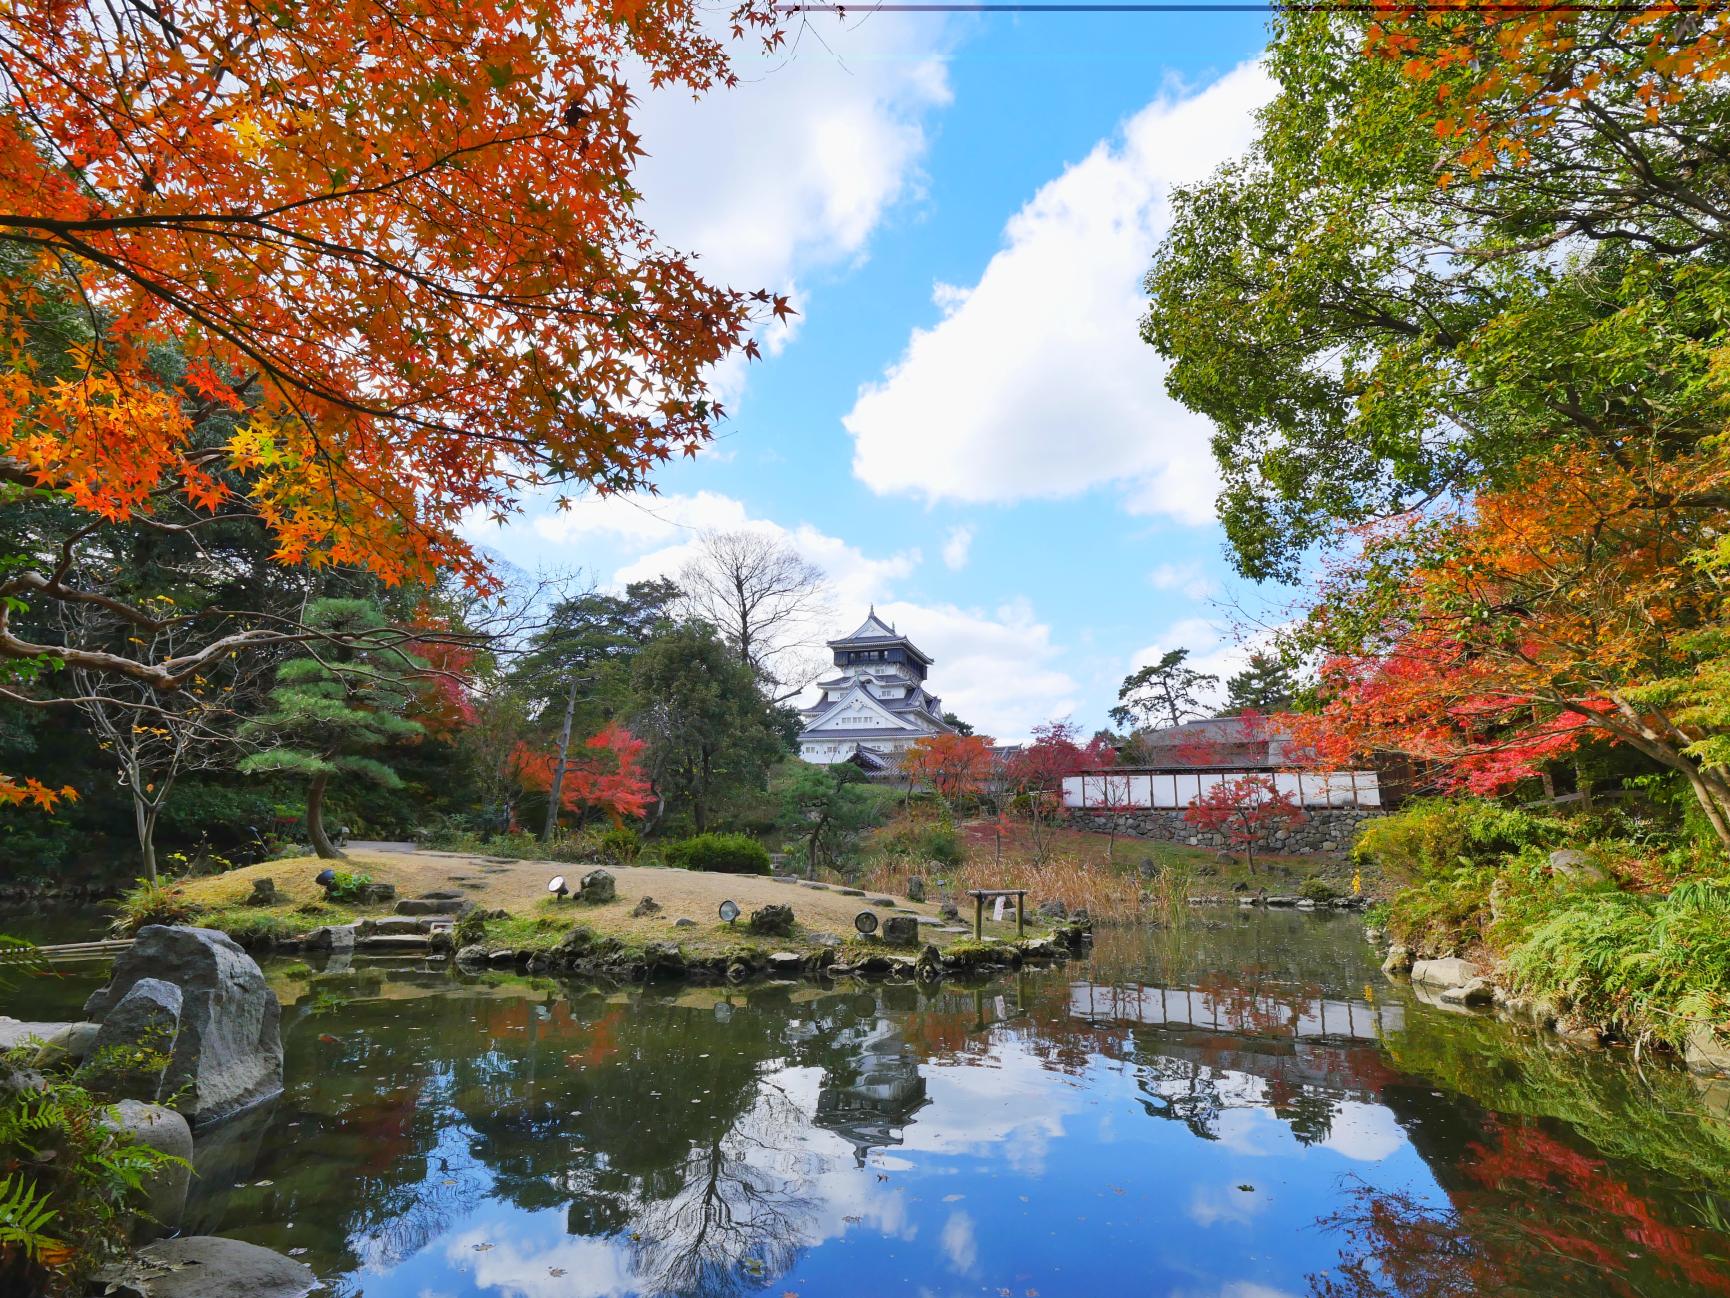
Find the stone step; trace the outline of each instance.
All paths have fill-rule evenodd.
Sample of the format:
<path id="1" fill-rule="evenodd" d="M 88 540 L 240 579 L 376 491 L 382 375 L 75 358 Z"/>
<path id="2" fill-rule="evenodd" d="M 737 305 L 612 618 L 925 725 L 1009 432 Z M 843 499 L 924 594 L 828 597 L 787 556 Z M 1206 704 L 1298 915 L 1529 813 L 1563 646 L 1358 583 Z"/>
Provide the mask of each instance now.
<path id="1" fill-rule="evenodd" d="M 430 943 L 426 934 L 390 934 L 363 937 L 357 940 L 357 948 L 372 952 L 385 951 L 394 952 L 425 951 Z"/>
<path id="2" fill-rule="evenodd" d="M 401 900 L 396 904 L 395 913 L 400 916 L 460 915 L 475 907 L 475 903 L 467 899 L 437 898 L 424 897 Z"/>

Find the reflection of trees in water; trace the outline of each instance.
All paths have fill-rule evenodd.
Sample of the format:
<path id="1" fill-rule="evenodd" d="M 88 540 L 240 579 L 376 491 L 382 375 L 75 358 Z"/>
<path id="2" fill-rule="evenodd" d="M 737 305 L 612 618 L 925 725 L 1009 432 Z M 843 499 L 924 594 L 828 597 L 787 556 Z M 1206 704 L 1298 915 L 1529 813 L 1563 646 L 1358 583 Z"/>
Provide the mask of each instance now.
<path id="1" fill-rule="evenodd" d="M 771 1087 L 766 1087 L 754 1109 L 733 1126 L 693 1145 L 674 1174 L 680 1188 L 670 1197 L 640 1204 L 632 1221 L 632 1264 L 643 1295 L 723 1298 L 746 1291 L 791 1268 L 800 1250 L 812 1239 L 817 1210 L 797 1135 L 804 1126 L 804 1114 Z"/>
<path id="2" fill-rule="evenodd" d="M 1381 1191 L 1361 1183 L 1349 1187 L 1348 1206 L 1319 1223 L 1344 1237 L 1339 1262 L 1331 1272 L 1310 1277 L 1311 1291 L 1320 1298 L 1475 1298 L 1479 1295 L 1593 1294 L 1613 1298 L 1636 1298 L 1653 1293 L 1730 1294 L 1730 1260 L 1725 1259 L 1722 1209 L 1710 1197 L 1694 1204 L 1697 1223 L 1679 1226 L 1659 1209 L 1657 1198 L 1533 1123 L 1487 1120 L 1484 1143 L 1475 1143 L 1454 1173 L 1446 1207 L 1429 1206 L 1404 1193 Z"/>

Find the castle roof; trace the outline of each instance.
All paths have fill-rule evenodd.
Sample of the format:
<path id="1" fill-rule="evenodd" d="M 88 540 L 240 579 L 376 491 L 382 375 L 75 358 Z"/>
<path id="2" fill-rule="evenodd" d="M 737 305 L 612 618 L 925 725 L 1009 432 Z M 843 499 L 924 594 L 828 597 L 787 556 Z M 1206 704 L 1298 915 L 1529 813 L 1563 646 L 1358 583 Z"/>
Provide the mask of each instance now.
<path id="1" fill-rule="evenodd" d="M 929 666 L 933 660 L 917 648 L 906 636 L 899 633 L 876 614 L 873 606 L 864 622 L 852 634 L 827 642 L 828 647 L 835 649 L 864 648 L 879 648 L 891 645 L 898 645 Z"/>

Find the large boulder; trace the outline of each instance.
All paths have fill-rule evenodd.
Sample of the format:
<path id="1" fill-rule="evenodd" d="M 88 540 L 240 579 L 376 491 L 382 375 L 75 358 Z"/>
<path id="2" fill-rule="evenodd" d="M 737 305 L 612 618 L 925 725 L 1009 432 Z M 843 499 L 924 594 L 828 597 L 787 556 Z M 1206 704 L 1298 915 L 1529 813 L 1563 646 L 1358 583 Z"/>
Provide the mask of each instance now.
<path id="1" fill-rule="evenodd" d="M 312 1270 L 302 1263 L 257 1245 L 215 1236 L 191 1236 L 152 1243 L 124 1263 L 96 1275 L 94 1292 L 134 1298 L 304 1298 L 318 1283 Z"/>
<path id="2" fill-rule="evenodd" d="M 162 1089 L 195 1127 L 222 1119 L 282 1093 L 283 1061 L 279 1024 L 280 1006 L 257 965 L 236 942 L 223 933 L 202 928 L 152 925 L 141 930 L 133 946 L 117 958 L 111 983 L 91 996 L 84 1009 L 88 1016 L 105 1018 L 140 980 L 153 979 L 177 986 L 182 995 L 179 1029 Z"/>
<path id="3" fill-rule="evenodd" d="M 1415 962 L 1413 953 L 1408 946 L 1401 944 L 1394 944 L 1389 949 L 1388 953 L 1381 966 L 1381 972 L 1390 976 L 1409 973 L 1412 969 Z"/>
<path id="4" fill-rule="evenodd" d="M 1412 964 L 1410 975 L 1413 982 L 1441 989 L 1464 986 L 1483 976 L 1484 971 L 1474 963 L 1454 956 L 1440 959 L 1418 960 Z"/>
<path id="5" fill-rule="evenodd" d="M 185 1209 L 192 1170 L 193 1142 L 189 1125 L 179 1113 L 162 1105 L 122 1099 L 112 1110 L 106 1125 L 138 1144 L 171 1156 L 174 1161 L 163 1164 L 145 1181 L 145 1214 L 134 1233 L 136 1238 L 152 1238 L 179 1228 Z"/>
<path id="6" fill-rule="evenodd" d="M 162 1096 L 180 1032 L 184 998 L 180 986 L 151 976 L 137 979 L 102 1020 L 79 1076 L 85 1086 L 106 1094 L 154 1103 Z"/>
<path id="7" fill-rule="evenodd" d="M 579 886 L 578 901 L 588 904 L 600 904 L 613 901 L 616 896 L 616 878 L 606 869 L 595 869 L 584 875 Z"/>

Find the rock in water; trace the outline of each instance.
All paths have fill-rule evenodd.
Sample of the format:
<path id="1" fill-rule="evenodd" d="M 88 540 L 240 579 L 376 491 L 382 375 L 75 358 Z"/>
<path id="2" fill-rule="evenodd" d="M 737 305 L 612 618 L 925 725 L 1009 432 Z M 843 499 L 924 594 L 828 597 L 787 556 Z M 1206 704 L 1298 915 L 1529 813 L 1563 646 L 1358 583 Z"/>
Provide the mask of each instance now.
<path id="1" fill-rule="evenodd" d="M 85 1086 L 109 1096 L 154 1102 L 170 1087 L 164 1087 L 182 1027 L 183 993 L 178 985 L 152 977 L 138 978 L 103 1019 L 78 1077 Z"/>
<path id="2" fill-rule="evenodd" d="M 584 875 L 579 885 L 578 901 L 589 904 L 598 904 L 613 901 L 616 895 L 616 885 L 614 875 L 603 869 L 596 869 Z"/>
<path id="3" fill-rule="evenodd" d="M 151 1244 L 125 1263 L 101 1272 L 94 1278 L 95 1292 L 151 1298 L 304 1298 L 317 1284 L 315 1275 L 306 1265 L 265 1248 L 217 1236 L 190 1236 Z"/>
<path id="4" fill-rule="evenodd" d="M 1455 957 L 1415 961 L 1411 969 L 1411 978 L 1413 982 L 1440 988 L 1462 987 L 1482 976 L 1483 970 L 1471 962 Z"/>
<path id="5" fill-rule="evenodd" d="M 283 1073 L 279 1004 L 257 965 L 231 938 L 221 932 L 193 927 L 150 925 L 141 930 L 132 948 L 118 956 L 110 984 L 92 995 L 84 1010 L 93 1018 L 107 1016 L 140 980 L 155 979 L 176 985 L 182 996 L 179 1031 L 163 1082 L 164 1094 L 175 1096 L 175 1106 L 196 1127 L 223 1118 L 281 1094 Z"/>
<path id="6" fill-rule="evenodd" d="M 916 917 L 898 914 L 887 917 L 882 924 L 881 932 L 883 941 L 891 945 L 910 945 L 918 941 L 918 923 Z"/>
<path id="7" fill-rule="evenodd" d="M 748 927 L 752 933 L 785 936 L 791 935 L 794 924 L 794 914 L 791 906 L 776 904 L 769 904 L 751 913 Z"/>
<path id="8" fill-rule="evenodd" d="M 1386 975 L 1407 974 L 1413 969 L 1414 957 L 1410 948 L 1402 944 L 1393 944 L 1381 966 L 1381 971 Z"/>
<path id="9" fill-rule="evenodd" d="M 354 927 L 346 925 L 334 925 L 317 927 L 308 933 L 303 944 L 307 951 L 327 951 L 333 954 L 352 953 L 355 946 L 356 931 Z"/>
<path id="10" fill-rule="evenodd" d="M 149 1220 L 140 1219 L 134 1238 L 151 1238 L 177 1229 L 184 1214 L 192 1169 L 193 1143 L 189 1125 L 180 1114 L 161 1105 L 123 1099 L 115 1106 L 107 1125 L 112 1129 L 130 1136 L 135 1143 L 171 1156 L 180 1161 L 163 1164 L 144 1184 L 145 1208 Z"/>

